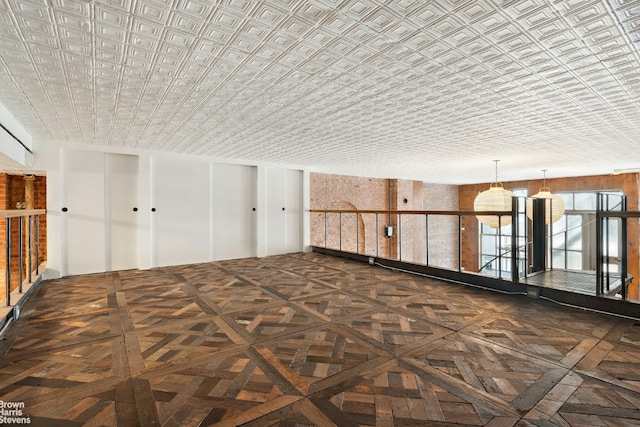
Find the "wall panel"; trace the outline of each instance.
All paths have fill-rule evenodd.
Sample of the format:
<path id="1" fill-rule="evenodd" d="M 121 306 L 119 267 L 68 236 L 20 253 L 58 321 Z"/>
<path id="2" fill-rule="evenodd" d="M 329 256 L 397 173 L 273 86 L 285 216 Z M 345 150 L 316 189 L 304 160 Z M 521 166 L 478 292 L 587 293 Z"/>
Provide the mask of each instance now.
<path id="1" fill-rule="evenodd" d="M 213 259 L 217 260 L 242 258 L 255 256 L 256 232 L 256 215 L 254 209 L 256 205 L 256 168 L 250 166 L 213 163 L 212 168 L 211 227 L 212 231 L 211 240 Z"/>
<path id="2" fill-rule="evenodd" d="M 105 157 L 105 189 L 106 211 L 106 269 L 111 271 L 137 268 L 139 251 L 138 230 L 138 156 L 107 153 Z"/>
<path id="3" fill-rule="evenodd" d="M 210 162 L 158 156 L 151 159 L 151 201 L 152 267 L 192 263 L 205 262 L 210 261 Z"/>
<path id="4" fill-rule="evenodd" d="M 105 195 L 104 154 L 99 152 L 72 150 L 64 150 L 61 154 L 61 173 L 62 177 L 61 194 L 61 223 L 62 235 L 61 272 L 62 276 L 91 273 L 105 271 L 105 256 L 106 250 L 105 227 Z"/>
<path id="5" fill-rule="evenodd" d="M 266 173 L 265 199 L 266 203 L 265 227 L 266 233 L 266 255 L 272 255 L 302 251 L 302 171 L 296 170 L 276 168 L 267 168 Z"/>

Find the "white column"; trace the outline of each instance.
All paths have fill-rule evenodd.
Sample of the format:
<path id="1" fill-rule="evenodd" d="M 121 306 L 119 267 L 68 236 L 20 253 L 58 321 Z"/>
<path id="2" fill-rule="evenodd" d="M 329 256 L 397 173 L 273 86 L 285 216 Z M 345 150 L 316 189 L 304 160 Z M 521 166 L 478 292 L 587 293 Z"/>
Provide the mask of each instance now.
<path id="1" fill-rule="evenodd" d="M 151 224 L 151 166 L 150 155 L 146 154 L 139 155 L 138 172 L 138 227 L 139 250 L 138 261 L 140 269 L 149 269 L 154 265 L 153 260 Z"/>
<path id="2" fill-rule="evenodd" d="M 62 183 L 60 177 L 60 170 L 62 161 L 59 148 L 50 148 L 44 144 L 43 149 L 37 160 L 40 162 L 38 166 L 46 171 L 47 189 L 46 193 L 47 219 L 47 258 L 46 269 L 43 275 L 43 279 L 53 279 L 61 277 L 62 253 L 62 248 L 61 235 L 63 226 L 61 220 L 61 199 Z M 40 247 L 44 250 L 44 245 Z"/>
<path id="3" fill-rule="evenodd" d="M 266 256 L 266 211 L 267 207 L 266 202 L 266 168 L 263 166 L 257 166 L 256 177 L 256 213 L 255 217 L 256 241 L 256 257 L 262 257 Z"/>
<path id="4" fill-rule="evenodd" d="M 310 229 L 310 173 L 309 169 L 304 169 L 302 172 L 302 220 L 302 244 L 303 252 L 311 252 Z"/>

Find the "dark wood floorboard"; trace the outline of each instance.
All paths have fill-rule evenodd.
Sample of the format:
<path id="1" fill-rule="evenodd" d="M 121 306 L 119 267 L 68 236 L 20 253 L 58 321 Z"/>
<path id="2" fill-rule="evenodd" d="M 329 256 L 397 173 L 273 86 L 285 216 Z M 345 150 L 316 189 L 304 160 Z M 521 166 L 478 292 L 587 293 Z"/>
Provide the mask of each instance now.
<path id="1" fill-rule="evenodd" d="M 640 426 L 640 324 L 633 321 L 564 307 L 531 298 L 499 294 L 384 269 L 344 259 L 311 253 L 79 276 L 45 282 L 0 342 L 0 401 L 24 404 L 23 414 L 33 425 L 144 426 L 458 426 Z"/>

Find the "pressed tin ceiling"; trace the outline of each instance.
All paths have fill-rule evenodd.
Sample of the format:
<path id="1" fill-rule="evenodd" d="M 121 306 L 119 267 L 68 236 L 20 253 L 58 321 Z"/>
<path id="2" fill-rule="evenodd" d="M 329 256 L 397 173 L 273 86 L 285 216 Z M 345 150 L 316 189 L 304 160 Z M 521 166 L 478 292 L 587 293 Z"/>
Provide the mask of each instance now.
<path id="1" fill-rule="evenodd" d="M 177 152 L 241 160 L 307 166 L 313 171 L 370 176 L 395 177 L 456 184 L 494 180 L 493 159 L 500 159 L 500 180 L 540 178 L 545 168 L 549 177 L 609 173 L 614 169 L 640 167 L 640 1 L 608 0 L 463 1 L 281 0 L 259 1 L 163 0 L 0 0 L 0 100 L 35 138 L 37 151 L 42 144 L 75 143 Z"/>

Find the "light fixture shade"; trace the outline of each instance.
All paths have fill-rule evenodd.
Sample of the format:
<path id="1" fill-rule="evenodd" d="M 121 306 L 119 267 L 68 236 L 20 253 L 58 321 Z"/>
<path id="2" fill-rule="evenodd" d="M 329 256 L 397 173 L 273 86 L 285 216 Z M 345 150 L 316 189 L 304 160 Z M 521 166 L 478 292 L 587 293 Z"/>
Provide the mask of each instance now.
<path id="1" fill-rule="evenodd" d="M 478 194 L 474 201 L 474 211 L 501 211 L 510 212 L 512 209 L 512 198 L 516 196 L 513 192 L 504 189 L 501 184 L 492 184 L 489 189 Z M 478 220 L 482 223 L 493 228 L 503 227 L 511 224 L 511 216 L 509 215 L 500 217 L 494 216 L 477 215 Z"/>
<path id="2" fill-rule="evenodd" d="M 561 218 L 565 211 L 565 204 L 562 198 L 555 194 L 551 193 L 549 187 L 542 187 L 538 193 L 527 199 L 526 204 L 527 216 L 529 219 L 533 219 L 533 198 L 541 198 L 546 199 L 545 204 L 545 224 L 549 224 L 550 221 L 555 222 Z"/>

